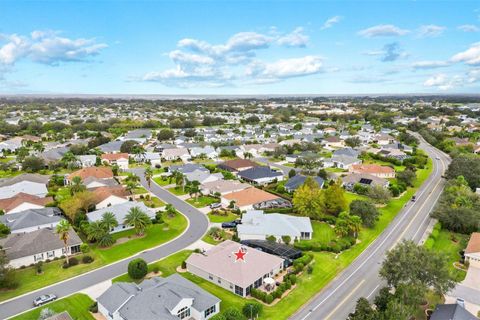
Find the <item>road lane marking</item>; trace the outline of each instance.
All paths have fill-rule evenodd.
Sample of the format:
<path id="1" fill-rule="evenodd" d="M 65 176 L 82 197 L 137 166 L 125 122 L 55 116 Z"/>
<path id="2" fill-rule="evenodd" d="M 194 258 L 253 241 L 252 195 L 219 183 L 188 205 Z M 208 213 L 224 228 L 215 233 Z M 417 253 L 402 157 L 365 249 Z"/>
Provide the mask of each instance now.
<path id="1" fill-rule="evenodd" d="M 329 314 L 325 319 L 326 320 L 328 320 L 343 304 L 356 292 L 363 283 L 365 283 L 365 279 L 361 279 L 363 280 L 345 297 Z"/>
<path id="2" fill-rule="evenodd" d="M 380 286 L 381 285 L 377 285 L 369 294 L 366 298 L 369 299 L 370 299 L 370 298 Z"/>

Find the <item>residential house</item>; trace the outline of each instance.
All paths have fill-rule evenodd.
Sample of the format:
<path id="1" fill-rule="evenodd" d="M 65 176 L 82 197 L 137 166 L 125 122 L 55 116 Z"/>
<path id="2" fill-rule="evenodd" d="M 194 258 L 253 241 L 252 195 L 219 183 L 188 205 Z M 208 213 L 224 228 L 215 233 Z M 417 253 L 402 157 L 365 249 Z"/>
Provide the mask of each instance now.
<path id="1" fill-rule="evenodd" d="M 284 259 L 270 254 L 265 253 L 256 249 L 244 247 L 240 244 L 229 240 L 226 240 L 207 251 L 203 253 L 192 253 L 186 261 L 187 270 L 191 273 L 217 285 L 227 290 L 243 297 L 248 296 L 253 288 L 258 288 L 262 286 L 265 279 L 271 278 L 276 274 L 283 270 L 284 263 Z M 244 255 L 245 262 L 237 261 L 234 253 L 240 250 L 247 253 Z"/>
<path id="2" fill-rule="evenodd" d="M 111 166 L 117 165 L 120 169 L 125 170 L 129 169 L 129 157 L 128 153 L 115 153 L 113 154 L 105 154 L 101 155 L 101 159 L 102 163 L 105 163 Z"/>
<path id="3" fill-rule="evenodd" d="M 23 143 L 22 143 L 24 139 L 21 137 L 13 137 L 13 138 L 3 141 L 0 142 L 0 150 L 5 151 L 15 152 L 18 149 L 23 146 Z"/>
<path id="4" fill-rule="evenodd" d="M 288 179 L 284 186 L 286 191 L 291 193 L 293 192 L 302 185 L 303 185 L 307 177 L 306 176 L 298 174 Z M 312 177 L 316 182 L 319 186 L 321 188 L 323 187 L 324 183 L 324 179 L 320 178 L 322 177 L 314 176 L 316 177 Z"/>
<path id="5" fill-rule="evenodd" d="M 201 320 L 209 319 L 220 311 L 220 299 L 219 299 L 195 284 L 184 278 L 178 274 L 175 273 L 165 278 L 157 277 L 145 280 L 139 284 L 132 282 L 127 283 L 123 282 L 118 282 L 113 284 L 101 295 L 97 299 L 99 314 L 100 312 L 106 320 L 129 320 L 146 319 L 176 320 L 180 319 Z"/>
<path id="6" fill-rule="evenodd" d="M 391 144 L 395 142 L 395 138 L 388 134 L 381 133 L 374 136 L 374 141 L 379 145 L 384 145 Z"/>
<path id="7" fill-rule="evenodd" d="M 362 163 L 362 160 L 359 159 L 355 157 L 351 157 L 346 155 L 335 155 L 331 158 L 325 159 L 323 162 L 323 166 L 326 167 L 333 167 L 342 169 L 346 170 L 350 169 L 353 165 L 358 165 Z"/>
<path id="8" fill-rule="evenodd" d="M 89 222 L 102 221 L 102 215 L 107 212 L 113 213 L 118 223 L 118 226 L 109 231 L 113 233 L 133 228 L 133 226 L 125 225 L 124 222 L 126 216 L 132 208 L 137 208 L 147 214 L 151 219 L 155 218 L 155 211 L 147 206 L 142 202 L 127 201 L 123 201 L 118 203 L 87 213 L 87 218 Z"/>
<path id="9" fill-rule="evenodd" d="M 124 141 L 116 140 L 114 140 L 99 146 L 98 148 L 104 153 L 116 153 L 120 152 L 121 147 Z"/>
<path id="10" fill-rule="evenodd" d="M 95 190 L 96 188 L 103 187 L 114 187 L 119 185 L 118 181 L 113 178 L 100 179 L 95 177 L 89 176 L 91 177 L 88 177 L 84 180 L 82 182 L 86 187 L 87 190 Z"/>
<path id="11" fill-rule="evenodd" d="M 143 154 L 135 155 L 133 159 L 137 162 L 141 162 L 150 164 L 153 167 L 160 167 L 161 165 L 161 158 L 160 153 L 156 152 L 146 152 Z"/>
<path id="12" fill-rule="evenodd" d="M 95 155 L 80 155 L 78 156 L 77 157 L 79 162 L 82 168 L 91 167 L 95 166 L 97 158 L 97 156 Z"/>
<path id="13" fill-rule="evenodd" d="M 355 185 L 358 184 L 367 187 L 382 186 L 380 187 L 387 188 L 389 185 L 389 181 L 383 178 L 378 177 L 367 173 L 353 173 L 341 178 L 343 186 L 348 190 L 352 191 Z"/>
<path id="14" fill-rule="evenodd" d="M 168 161 L 181 160 L 186 163 L 190 157 L 191 157 L 189 153 L 187 148 L 174 148 L 172 149 L 167 149 L 163 150 L 162 154 L 162 158 Z"/>
<path id="15" fill-rule="evenodd" d="M 205 172 L 200 170 L 196 170 L 194 171 L 185 173 L 184 176 L 187 181 L 197 181 L 201 183 L 201 184 L 210 182 L 215 181 L 221 180 L 224 178 L 223 177 L 222 173 L 216 173 L 212 174 L 209 172 Z"/>
<path id="16" fill-rule="evenodd" d="M 0 244 L 4 250 L 9 261 L 8 265 L 14 268 L 19 268 L 23 266 L 28 266 L 36 263 L 40 261 L 51 260 L 56 257 L 58 258 L 67 254 L 72 255 L 80 252 L 80 246 L 83 242 L 73 229 L 69 229 L 69 237 L 67 249 L 65 253 L 64 243 L 54 229 L 50 228 L 43 228 L 38 230 L 26 233 L 13 233 L 6 237 L 0 240 Z"/>
<path id="17" fill-rule="evenodd" d="M 54 163 L 58 162 L 63 158 L 65 154 L 69 152 L 69 148 L 64 146 L 60 146 L 47 150 L 43 152 L 38 155 L 39 158 L 43 159 L 46 164 Z"/>
<path id="18" fill-rule="evenodd" d="M 240 151 L 239 156 L 244 157 L 247 153 L 251 154 L 254 158 L 262 156 L 263 153 L 267 152 L 271 152 L 275 151 L 276 148 L 280 146 L 279 144 L 275 143 L 268 143 L 266 144 L 255 144 L 243 145 L 239 148 L 241 148 L 241 153 Z"/>
<path id="19" fill-rule="evenodd" d="M 335 136 L 329 136 L 331 137 L 327 137 L 322 140 L 322 145 L 323 145 L 327 148 L 342 148 L 345 146 L 344 143 L 339 137 Z"/>
<path id="20" fill-rule="evenodd" d="M 35 174 L 22 174 L 15 177 L 8 179 L 4 179 L 0 180 L 0 199 L 4 199 L 11 198 L 20 193 L 23 193 L 40 197 L 45 197 L 48 193 L 47 186 L 50 176 Z"/>
<path id="21" fill-rule="evenodd" d="M 206 173 L 210 173 L 210 171 L 202 165 L 193 163 L 186 163 L 188 164 L 178 165 L 173 165 L 168 168 L 168 172 L 172 173 L 176 171 L 181 172 L 179 173 L 185 174 L 196 171 L 200 171 Z"/>
<path id="22" fill-rule="evenodd" d="M 284 178 L 283 173 L 273 170 L 267 166 L 258 166 L 238 172 L 238 176 L 242 179 L 251 183 L 259 185 L 263 185 L 268 184 L 274 181 L 282 181 Z"/>
<path id="23" fill-rule="evenodd" d="M 100 209 L 123 203 L 128 202 L 128 196 L 130 195 L 123 186 L 119 186 L 115 187 L 100 187 L 94 190 L 95 198 L 95 204 L 96 209 Z"/>
<path id="24" fill-rule="evenodd" d="M 214 159 L 218 158 L 218 154 L 216 150 L 211 146 L 206 146 L 204 147 L 194 147 L 190 149 L 190 154 L 192 158 L 199 157 L 200 155 L 204 155 L 208 158 L 210 159 Z"/>
<path id="25" fill-rule="evenodd" d="M 201 183 L 203 184 L 201 186 L 203 193 L 213 195 L 218 194 L 223 195 L 234 192 L 240 191 L 251 187 L 249 184 L 234 180 L 227 180 L 219 179 L 219 180 Z"/>
<path id="26" fill-rule="evenodd" d="M 218 168 L 232 172 L 237 172 L 246 170 L 255 167 L 259 166 L 259 164 L 247 159 L 235 159 L 231 160 L 228 160 L 223 162 L 218 165 Z"/>
<path id="27" fill-rule="evenodd" d="M 29 209 L 6 215 L 0 215 L 0 222 L 7 226 L 11 231 L 11 233 L 23 233 L 32 232 L 40 229 L 47 228 L 54 229 L 58 223 L 62 220 L 62 214 L 60 209 L 55 207 L 46 207 L 48 208 L 33 209 Z"/>
<path id="28" fill-rule="evenodd" d="M 386 179 L 391 178 L 395 178 L 395 170 L 392 168 L 387 166 L 383 166 L 375 164 L 360 164 L 356 165 L 352 165 L 349 170 L 349 171 L 353 173 L 370 174 L 380 178 L 384 178 Z"/>
<path id="29" fill-rule="evenodd" d="M 480 268 L 480 233 L 476 232 L 475 232 L 473 233 L 472 233 L 469 241 L 465 250 L 465 260 L 469 262 L 470 266 L 471 267 Z"/>
<path id="30" fill-rule="evenodd" d="M 67 185 L 71 183 L 74 177 L 80 177 L 82 181 L 84 181 L 88 178 L 95 178 L 99 180 L 108 179 L 113 179 L 114 176 L 111 168 L 107 167 L 86 167 L 88 168 L 83 168 L 72 173 L 65 178 L 65 182 Z"/>
<path id="31" fill-rule="evenodd" d="M 237 233 L 240 240 L 266 240 L 267 237 L 274 235 L 278 242 L 283 242 L 282 236 L 289 236 L 293 244 L 293 240 L 311 240 L 313 233 L 312 224 L 311 226 L 310 218 L 294 216 L 283 214 L 266 214 L 260 210 L 254 210 L 245 212 L 242 216 L 241 224 L 237 225 Z"/>
<path id="32" fill-rule="evenodd" d="M 131 140 L 139 143 L 140 144 L 145 144 L 148 140 L 152 138 L 152 131 L 149 129 L 138 129 L 130 131 L 124 136 L 120 138 L 123 141 Z"/>
<path id="33" fill-rule="evenodd" d="M 334 151 L 332 156 L 345 156 L 353 158 L 358 158 L 359 154 L 360 156 L 360 151 L 354 149 L 350 147 L 348 147 L 344 148 L 338 149 Z"/>
<path id="34" fill-rule="evenodd" d="M 0 209 L 6 214 L 10 214 L 30 209 L 37 209 L 44 208 L 48 204 L 54 201 L 52 197 L 40 197 L 21 192 L 14 196 L 9 198 L 0 199 Z"/>
<path id="35" fill-rule="evenodd" d="M 438 304 L 435 308 L 429 319 L 432 320 L 477 320 L 479 319 L 465 309 L 465 307 L 459 302 L 451 304 Z"/>
<path id="36" fill-rule="evenodd" d="M 262 209 L 269 208 L 290 207 L 291 205 L 288 201 L 278 196 L 256 188 L 252 187 L 243 190 L 226 194 L 221 197 L 221 202 L 224 207 L 228 207 L 233 200 L 235 207 L 241 210 Z"/>

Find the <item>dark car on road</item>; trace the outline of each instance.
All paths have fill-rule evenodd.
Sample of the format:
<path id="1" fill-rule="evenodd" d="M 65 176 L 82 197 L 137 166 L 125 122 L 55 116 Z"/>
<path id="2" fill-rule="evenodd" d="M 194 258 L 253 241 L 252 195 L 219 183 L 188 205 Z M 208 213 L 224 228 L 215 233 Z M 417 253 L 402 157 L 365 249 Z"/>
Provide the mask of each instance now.
<path id="1" fill-rule="evenodd" d="M 45 294 L 47 295 L 42 295 L 34 299 L 33 304 L 37 307 L 53 301 L 57 299 L 57 296 L 53 294 Z"/>

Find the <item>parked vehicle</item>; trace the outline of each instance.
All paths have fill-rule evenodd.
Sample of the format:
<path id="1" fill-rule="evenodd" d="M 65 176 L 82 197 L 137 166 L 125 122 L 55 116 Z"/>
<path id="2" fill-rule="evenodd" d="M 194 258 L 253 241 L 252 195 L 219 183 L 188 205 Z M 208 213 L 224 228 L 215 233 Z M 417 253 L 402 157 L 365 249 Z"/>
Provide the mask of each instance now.
<path id="1" fill-rule="evenodd" d="M 57 299 L 57 296 L 53 294 L 45 294 L 47 295 L 42 295 L 34 299 L 33 304 L 37 307 L 42 305 L 53 301 Z"/>
<path id="2" fill-rule="evenodd" d="M 416 198 L 416 195 L 413 195 L 411 199 L 412 202 L 415 202 Z"/>
<path id="3" fill-rule="evenodd" d="M 216 209 L 221 208 L 221 203 L 214 203 L 210 204 L 210 209 Z"/>
<path id="4" fill-rule="evenodd" d="M 237 224 L 238 223 L 232 222 L 225 222 L 221 224 L 221 227 L 225 229 L 231 229 L 236 228 Z"/>

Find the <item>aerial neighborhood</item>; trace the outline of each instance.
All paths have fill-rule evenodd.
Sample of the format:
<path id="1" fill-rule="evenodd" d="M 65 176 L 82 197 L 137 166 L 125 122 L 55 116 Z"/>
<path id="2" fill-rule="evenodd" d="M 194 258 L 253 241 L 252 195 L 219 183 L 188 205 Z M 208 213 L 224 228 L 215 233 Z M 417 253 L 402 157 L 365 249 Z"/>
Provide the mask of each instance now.
<path id="1" fill-rule="evenodd" d="M 300 319 L 309 301 L 332 284 L 341 290 L 352 290 L 366 280 L 350 284 L 349 289 L 336 279 L 371 246 L 375 247 L 390 225 L 398 226 L 386 241 L 392 241 L 384 257 L 361 270 L 383 280 L 374 300 L 353 300 L 349 319 L 378 319 L 393 306 L 376 304 L 383 298 L 414 311 L 415 319 L 474 319 L 480 308 L 479 180 L 475 178 L 480 169 L 478 154 L 480 125 L 478 104 L 452 104 L 439 102 L 365 100 L 328 103 L 319 99 L 280 99 L 170 102 L 135 100 L 49 100 L 38 102 L 46 108 L 42 114 L 22 107 L 27 101 L 1 100 L 0 217 L 1 274 L 0 309 L 21 295 L 31 297 L 36 308 L 14 305 L 22 311 L 51 314 L 59 319 L 103 319 L 114 320 L 159 319 Z M 397 297 L 414 282 L 420 288 L 413 301 L 404 301 Z M 72 283 L 70 296 L 57 295 L 59 286 Z M 377 315 L 372 318 L 361 318 L 362 307 Z M 409 274 L 397 275 L 394 265 L 401 265 Z M 81 307 L 55 307 L 63 300 Z M 451 130 L 449 123 L 455 123 L 462 131 Z M 442 192 L 437 182 L 445 180 L 445 187 Z M 414 278 L 421 267 L 424 278 Z"/>

